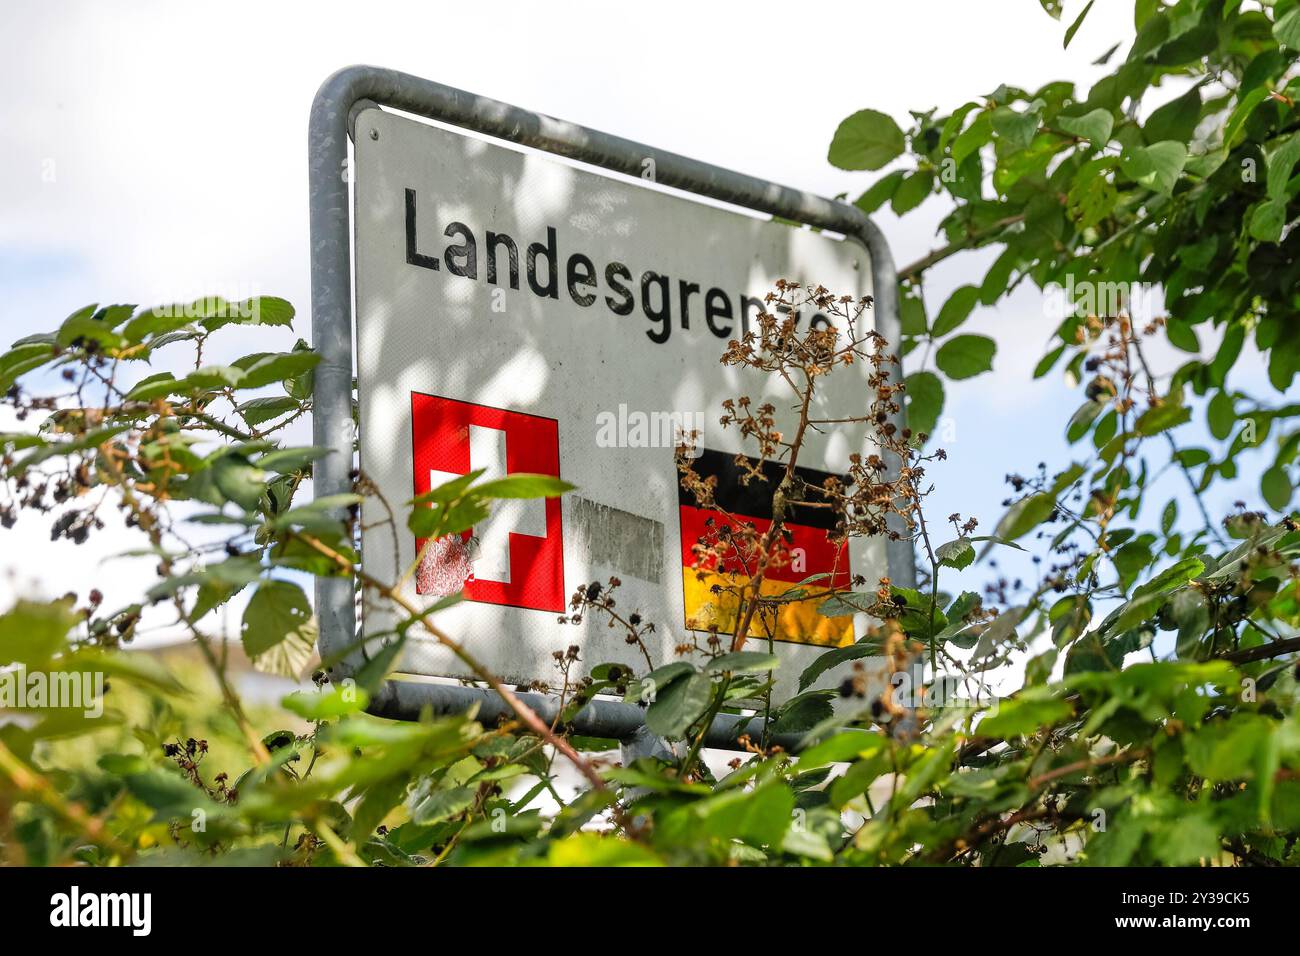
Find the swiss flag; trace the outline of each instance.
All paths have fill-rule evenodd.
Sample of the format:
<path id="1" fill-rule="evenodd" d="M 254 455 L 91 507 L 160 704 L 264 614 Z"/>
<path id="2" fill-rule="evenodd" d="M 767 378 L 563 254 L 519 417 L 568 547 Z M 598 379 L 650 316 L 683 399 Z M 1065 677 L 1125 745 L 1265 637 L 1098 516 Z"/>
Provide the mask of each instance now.
<path id="1" fill-rule="evenodd" d="M 435 542 L 427 551 L 416 581 L 420 593 L 454 593 L 463 583 L 466 600 L 557 613 L 565 610 L 561 508 L 559 498 L 509 499 L 495 501 L 490 518 L 455 540 Z M 413 492 L 418 496 L 451 479 L 478 469 L 486 469 L 482 481 L 517 473 L 534 473 L 559 477 L 558 423 L 555 419 L 412 392 Z"/>

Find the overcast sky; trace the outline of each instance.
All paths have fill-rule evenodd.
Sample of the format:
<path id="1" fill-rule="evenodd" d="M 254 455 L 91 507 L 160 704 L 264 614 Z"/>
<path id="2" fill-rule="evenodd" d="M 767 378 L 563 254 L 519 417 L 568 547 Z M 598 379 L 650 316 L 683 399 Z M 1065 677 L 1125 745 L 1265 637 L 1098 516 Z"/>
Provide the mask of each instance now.
<path id="1" fill-rule="evenodd" d="M 0 278 L 6 339 L 45 329 L 86 302 L 162 302 L 209 292 L 281 294 L 299 306 L 298 334 L 309 335 L 306 126 L 311 97 L 323 78 L 342 65 L 368 63 L 394 68 L 803 189 L 855 198 L 878 175 L 842 173 L 826 164 L 826 148 L 839 120 L 863 106 L 884 110 L 906 125 L 908 110 L 949 109 L 1004 82 L 1030 88 L 1061 77 L 1087 85 L 1100 71 L 1089 62 L 1131 33 L 1131 3 L 1099 3 L 1067 52 L 1061 49 L 1063 28 L 1030 0 L 913 0 L 909 2 L 700 3 L 391 3 L 89 3 L 7 0 L 0 46 L 0 207 Z M 974 514 L 988 532 L 1000 515 L 1005 472 L 1069 463 L 1063 424 L 1083 396 L 1054 376 L 1033 384 L 1028 377 L 1051 331 L 1037 293 L 1025 290 L 997 309 L 980 310 L 969 326 L 999 340 L 995 372 L 949 389 L 949 462 L 935 471 L 934 515 Z M 96 546 L 51 545 L 42 526 L 29 519 L 1 537 L 0 567 L 14 574 L 0 590 L 86 591 L 94 585 L 126 595 L 137 585 L 128 564 L 99 562 L 122 538 L 105 538 Z M 878 216 L 901 264 L 932 249 L 945 202 L 935 197 L 901 223 L 887 212 Z M 987 258 L 958 258 L 937 272 L 927 294 L 933 311 L 957 285 L 981 279 Z M 974 587 L 989 571 L 972 568 L 962 583 Z M 1248 486 L 1239 495 L 1257 505 L 1258 490 Z M 1083 2 L 1066 2 L 1068 20 Z"/>

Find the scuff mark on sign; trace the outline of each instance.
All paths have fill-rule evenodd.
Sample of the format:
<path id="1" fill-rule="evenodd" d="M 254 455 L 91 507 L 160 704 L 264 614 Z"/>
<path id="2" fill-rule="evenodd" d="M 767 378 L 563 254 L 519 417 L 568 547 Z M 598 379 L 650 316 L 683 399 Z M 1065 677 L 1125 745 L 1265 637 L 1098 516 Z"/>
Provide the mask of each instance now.
<path id="1" fill-rule="evenodd" d="M 660 522 L 576 496 L 569 496 L 566 500 L 570 507 L 570 521 L 565 525 L 574 529 L 579 547 L 586 551 L 591 563 L 610 565 L 619 572 L 655 583 L 663 583 L 664 525 Z"/>

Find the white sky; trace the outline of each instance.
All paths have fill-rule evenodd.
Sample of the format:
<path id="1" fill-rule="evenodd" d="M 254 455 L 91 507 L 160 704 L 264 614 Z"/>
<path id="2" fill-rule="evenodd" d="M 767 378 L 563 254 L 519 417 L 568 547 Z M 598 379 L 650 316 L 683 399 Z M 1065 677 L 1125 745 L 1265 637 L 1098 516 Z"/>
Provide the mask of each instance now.
<path id="1" fill-rule="evenodd" d="M 94 3 L 6 0 L 0 48 L 0 289 L 4 303 L 3 343 L 50 325 L 89 301 L 155 303 L 209 292 L 284 295 L 300 308 L 298 333 L 307 336 L 308 269 L 306 124 L 311 98 L 322 79 L 340 66 L 362 62 L 394 68 L 820 194 L 860 194 L 878 175 L 835 171 L 824 158 L 839 120 L 863 106 L 884 110 L 906 125 L 908 108 L 947 110 L 1004 82 L 1029 88 L 1060 77 L 1086 83 L 1101 72 L 1088 64 L 1117 40 L 1131 40 L 1131 3 L 1099 3 L 1067 52 L 1060 47 L 1065 24 L 1050 20 L 1033 0 L 765 3 L 392 3 Z M 949 390 L 950 462 L 938 470 L 933 515 L 975 514 L 988 532 L 1000 514 L 1005 472 L 1068 463 L 1063 425 L 1082 396 L 1053 377 L 1032 385 L 1028 378 L 1050 331 L 1037 296 L 1024 292 L 998 310 L 981 310 L 969 326 L 1000 341 L 995 372 Z M 37 586 L 50 595 L 95 586 L 127 594 L 142 579 L 124 563 L 98 564 L 111 539 L 94 546 L 52 545 L 37 522 L 0 534 L 0 567 L 18 573 L 0 592 Z M 878 216 L 902 264 L 931 249 L 944 202 L 933 198 L 903 224 L 887 212 Z M 932 312 L 952 287 L 982 278 L 982 264 L 962 259 L 942 268 L 928 293 Z M 975 587 L 988 572 L 965 571 L 962 585 Z M 1067 22 L 1083 4 L 1067 2 Z"/>
<path id="2" fill-rule="evenodd" d="M 712 4 L 512 3 L 224 4 L 208 7 L 169 3 L 78 3 L 8 0 L 0 60 L 4 107 L 0 234 L 10 295 L 55 272 L 58 292 L 31 301 L 41 312 L 18 315 L 17 325 L 35 327 L 92 297 L 137 301 L 195 283 L 256 283 L 303 304 L 307 291 L 305 132 L 310 98 L 325 75 L 356 61 L 388 66 L 809 190 L 858 194 L 874 176 L 839 172 L 825 162 L 826 147 L 839 119 L 868 104 L 906 120 L 907 108 L 951 107 L 1006 80 L 1031 85 L 1062 76 L 1096 75 L 1086 63 L 1126 29 L 1124 18 L 1093 13 L 1066 56 L 1060 49 L 1061 28 L 1028 0 L 929 0 L 917 3 Z M 900 262 L 926 250 L 936 211 L 927 221 L 889 230 Z"/>

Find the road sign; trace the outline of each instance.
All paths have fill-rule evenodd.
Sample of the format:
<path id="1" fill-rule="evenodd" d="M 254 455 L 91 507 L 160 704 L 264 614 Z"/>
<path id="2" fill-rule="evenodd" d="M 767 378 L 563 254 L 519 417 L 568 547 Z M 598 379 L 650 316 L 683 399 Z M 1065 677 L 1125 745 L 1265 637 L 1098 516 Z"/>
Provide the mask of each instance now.
<path id="1" fill-rule="evenodd" d="M 372 107 L 355 117 L 355 256 L 361 468 L 393 505 L 472 470 L 486 469 L 486 477 L 528 472 L 558 475 L 579 488 L 562 499 L 521 501 L 501 508 L 463 540 L 436 542 L 428 550 L 406 596 L 421 604 L 465 587 L 465 602 L 440 614 L 438 622 L 489 667 L 512 683 L 557 682 L 554 653 L 576 643 L 586 664 L 619 661 L 644 670 L 644 659 L 604 617 L 593 613 L 577 625 L 559 622 L 575 588 L 617 577 L 619 607 L 656 624 L 649 651 L 656 664 L 671 662 L 693 629 L 735 630 L 734 613 L 714 585 L 734 582 L 743 571 L 699 575 L 692 567 L 695 541 L 718 533 L 719 523 L 680 490 L 674 450 L 693 432 L 697 469 L 719 477 L 718 504 L 763 526 L 771 514 L 771 485 L 739 483 L 733 456 L 753 449 L 718 424 L 723 400 L 744 395 L 788 409 L 791 393 L 780 379 L 720 366 L 721 351 L 751 325 L 778 278 L 817 283 L 854 298 L 871 294 L 871 263 L 861 244 L 652 188 L 649 182 L 600 174 L 547 155 L 469 136 Z M 772 572 L 764 591 L 774 595 L 817 573 L 833 573 L 839 587 L 857 573 L 873 582 L 886 573 L 883 542 L 858 538 L 840 550 L 827 541 L 829 522 L 808 509 L 791 522 L 793 562 Z M 824 618 L 803 603 L 755 635 L 775 639 L 786 684 L 825 646 L 853 642 L 853 618 Z M 395 542 L 380 501 L 364 505 L 363 567 L 381 580 L 398 580 L 423 543 L 401 529 Z M 866 450 L 861 426 L 812 436 L 800 460 L 813 480 L 848 471 L 850 453 Z M 815 415 L 840 418 L 862 406 L 869 366 L 863 363 L 828 377 Z M 425 675 L 473 677 L 446 648 L 412 634 L 400 669 Z M 390 630 L 395 620 L 371 609 L 363 622 L 367 634 Z M 830 320 L 811 309 L 796 317 L 801 330 Z"/>
<path id="2" fill-rule="evenodd" d="M 733 437 L 713 426 L 719 400 L 744 392 L 759 399 L 770 387 L 715 364 L 722 344 L 752 322 L 762 296 L 776 277 L 809 278 L 853 296 L 875 290 L 875 325 L 888 341 L 898 342 L 898 283 L 884 234 L 856 208 L 391 70 L 354 65 L 329 76 L 313 100 L 309 133 L 313 348 L 320 354 L 313 396 L 313 434 L 331 452 L 314 464 L 314 491 L 318 499 L 352 489 L 354 372 L 359 375 L 362 463 L 399 511 L 412 494 L 474 468 L 497 476 L 527 470 L 561 475 L 582 487 L 561 502 L 527 502 L 500 510 L 467 537 L 431 543 L 407 590 L 421 604 L 463 584 L 469 601 L 439 618 L 505 679 L 549 679 L 552 650 L 580 643 L 586 663 L 627 658 L 628 649 L 592 623 L 559 625 L 556 596 L 610 573 L 622 579 L 619 607 L 662 622 L 653 652 L 664 661 L 687 624 L 728 626 L 729 607 L 688 582 L 689 540 L 708 519 L 680 490 L 668 461 L 680 433 L 700 429 L 697 466 L 727 485 Z M 387 681 L 370 699 L 371 712 L 401 719 L 478 707 L 481 720 L 493 721 L 511 708 L 491 690 L 402 678 Z M 915 578 L 910 541 L 863 542 L 839 553 L 813 519 L 796 528 L 807 567 L 870 577 L 887 567 L 894 582 L 911 586 Z M 315 582 L 321 653 L 332 680 L 348 678 L 362 665 L 352 580 L 332 576 Z M 816 649 L 860 634 L 861 621 L 776 621 L 767 630 L 787 656 L 786 687 Z M 635 748 L 644 737 L 644 708 L 597 698 L 570 719 L 577 733 L 619 738 Z M 366 569 L 390 578 L 421 547 L 399 529 L 396 539 L 365 532 Z M 813 473 L 839 469 L 861 435 L 844 434 L 811 446 L 801 464 Z M 407 674 L 464 675 L 457 662 L 434 646 L 416 642 L 402 663 Z M 739 747 L 749 718 L 721 714 L 704 735 L 709 747 Z M 724 506 L 761 523 L 764 501 L 732 490 Z M 559 699 L 542 692 L 518 696 L 547 722 L 558 718 Z M 845 236 L 848 240 L 771 221 L 768 216 Z M 382 634 L 384 620 L 371 613 L 364 632 Z M 394 109 L 453 128 L 435 127 L 388 112 Z M 775 735 L 783 746 L 798 746 L 798 735 Z M 886 458 L 886 478 L 897 474 L 897 462 Z M 352 310 L 355 247 L 357 315 Z"/>

